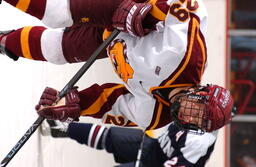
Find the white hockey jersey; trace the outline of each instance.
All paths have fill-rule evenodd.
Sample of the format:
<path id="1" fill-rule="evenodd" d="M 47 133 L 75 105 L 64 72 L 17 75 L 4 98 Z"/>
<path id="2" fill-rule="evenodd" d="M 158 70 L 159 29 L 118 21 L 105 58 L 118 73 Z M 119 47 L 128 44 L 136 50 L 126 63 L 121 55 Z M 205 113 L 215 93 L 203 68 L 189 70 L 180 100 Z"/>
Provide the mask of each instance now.
<path id="1" fill-rule="evenodd" d="M 100 109 L 94 109 L 94 112 L 90 112 L 92 108 L 83 111 L 81 115 L 90 115 L 96 117 L 103 117 L 104 123 L 114 123 L 120 125 L 131 125 L 131 121 L 142 128 L 153 129 L 158 128 L 172 121 L 169 110 L 169 106 L 154 93 L 155 91 L 163 88 L 184 86 L 188 85 L 199 84 L 205 67 L 207 56 L 207 52 L 205 40 L 206 27 L 207 23 L 207 12 L 202 0 L 151 0 L 150 3 L 154 5 L 151 14 L 164 21 L 157 23 L 157 30 L 143 37 L 134 37 L 126 33 L 120 33 L 110 45 L 108 51 L 109 56 L 117 74 L 124 82 L 125 88 L 121 85 L 116 85 L 104 87 L 105 95 L 105 102 L 110 100 L 108 99 L 115 89 L 126 89 L 129 91 L 119 91 L 116 95 L 115 100 L 111 101 L 111 107 L 105 108 L 103 102 Z M 169 11 L 165 13 L 161 11 L 162 7 L 166 8 L 167 5 Z"/>

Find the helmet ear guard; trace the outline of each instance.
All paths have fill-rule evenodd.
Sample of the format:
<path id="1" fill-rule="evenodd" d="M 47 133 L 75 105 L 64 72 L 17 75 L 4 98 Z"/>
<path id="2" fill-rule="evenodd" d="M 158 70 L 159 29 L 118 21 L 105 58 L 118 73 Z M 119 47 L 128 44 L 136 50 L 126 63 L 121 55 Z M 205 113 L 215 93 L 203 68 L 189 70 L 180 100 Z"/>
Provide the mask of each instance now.
<path id="1" fill-rule="evenodd" d="M 228 90 L 219 86 L 215 85 L 208 85 L 204 86 L 198 86 L 188 89 L 186 93 L 183 92 L 171 97 L 170 101 L 172 102 L 170 106 L 171 115 L 173 119 L 174 123 L 182 129 L 198 134 L 202 134 L 206 132 L 211 132 L 220 128 L 229 123 L 234 115 L 233 99 Z"/>

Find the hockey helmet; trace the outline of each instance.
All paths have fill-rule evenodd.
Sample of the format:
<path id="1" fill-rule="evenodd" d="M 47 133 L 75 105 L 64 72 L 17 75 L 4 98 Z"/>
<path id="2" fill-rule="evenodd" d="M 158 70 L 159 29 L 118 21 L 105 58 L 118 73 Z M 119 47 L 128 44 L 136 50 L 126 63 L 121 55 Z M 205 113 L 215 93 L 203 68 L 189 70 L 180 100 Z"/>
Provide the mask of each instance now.
<path id="1" fill-rule="evenodd" d="M 188 130 L 197 133 L 202 134 L 205 132 L 211 132 L 216 130 L 222 127 L 230 122 L 234 113 L 236 109 L 233 105 L 234 101 L 229 91 L 226 89 L 217 85 L 209 85 L 204 86 L 198 86 L 192 87 L 184 91 L 184 89 L 170 98 L 171 103 L 170 108 L 172 117 L 175 123 L 184 130 Z"/>

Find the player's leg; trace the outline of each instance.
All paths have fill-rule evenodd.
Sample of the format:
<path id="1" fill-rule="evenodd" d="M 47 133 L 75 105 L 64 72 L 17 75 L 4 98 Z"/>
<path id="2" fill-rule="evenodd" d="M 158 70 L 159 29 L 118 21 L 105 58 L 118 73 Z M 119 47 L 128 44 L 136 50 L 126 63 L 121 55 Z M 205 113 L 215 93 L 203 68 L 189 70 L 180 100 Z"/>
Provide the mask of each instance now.
<path id="1" fill-rule="evenodd" d="M 113 13 L 123 0 L 103 0 L 105 1 L 99 0 L 61 0 L 61 4 L 59 0 L 3 0 L 24 12 L 33 16 L 37 18 L 43 22 L 43 23 L 49 27 L 54 28 L 67 27 L 71 26 L 75 23 L 86 22 L 92 25 L 99 26 L 109 27 L 112 22 L 112 17 Z"/>
<path id="2" fill-rule="evenodd" d="M 106 28 L 112 26 L 113 20 L 116 27 L 127 29 L 126 26 L 133 19 L 133 23 L 129 26 L 136 28 L 141 21 L 141 25 L 145 20 L 144 28 L 149 29 L 155 26 L 159 19 L 153 16 L 158 13 L 154 11 L 152 15 L 145 17 L 141 16 L 148 13 L 150 9 L 146 3 L 143 4 L 135 3 L 134 0 L 61 0 L 61 4 L 59 0 L 5 0 L 6 2 L 19 9 L 41 20 L 46 25 L 49 27 L 54 28 L 68 27 L 78 23 L 85 23 L 90 25 L 103 27 Z M 145 0 L 135 0 L 138 2 L 147 1 Z M 128 13 L 130 13 L 129 18 L 128 17 Z M 161 0 L 160 3 L 163 4 Z M 140 14 L 136 13 L 139 12 Z"/>
<path id="3" fill-rule="evenodd" d="M 97 49 L 102 42 L 102 38 L 103 28 L 90 27 L 85 25 L 78 25 L 72 27 L 68 29 L 49 29 L 41 26 L 25 27 L 7 33 L 5 32 L 0 32 L 0 52 L 9 56 L 15 59 L 15 60 L 19 57 L 27 58 L 32 60 L 47 61 L 56 64 L 61 64 L 79 62 L 87 60 L 93 51 Z M 99 57 L 100 58 L 107 55 L 103 53 Z"/>
<path id="4" fill-rule="evenodd" d="M 116 10 L 123 0 L 70 0 L 70 8 L 74 22 L 85 22 L 88 24 L 105 27 L 110 27 L 112 24 L 112 17 L 115 10 Z"/>
<path id="5" fill-rule="evenodd" d="M 70 10 L 70 5 L 69 0 L 61 0 L 61 2 L 58 0 L 3 0 L 6 2 L 22 11 L 35 17 L 42 21 L 43 23 L 50 27 L 54 28 L 67 27 L 72 25 L 73 21 Z"/>
<path id="6" fill-rule="evenodd" d="M 41 26 L 34 26 L 32 27 L 24 27 L 11 32 L 7 34 L 0 34 L 0 45 L 2 49 L 9 52 L 2 52 L 3 54 L 12 55 L 17 57 L 21 57 L 33 60 L 48 61 L 52 63 L 59 64 L 63 64 L 67 62 L 63 55 L 61 41 L 62 41 L 63 31 L 62 29 L 56 29 L 52 30 Z"/>

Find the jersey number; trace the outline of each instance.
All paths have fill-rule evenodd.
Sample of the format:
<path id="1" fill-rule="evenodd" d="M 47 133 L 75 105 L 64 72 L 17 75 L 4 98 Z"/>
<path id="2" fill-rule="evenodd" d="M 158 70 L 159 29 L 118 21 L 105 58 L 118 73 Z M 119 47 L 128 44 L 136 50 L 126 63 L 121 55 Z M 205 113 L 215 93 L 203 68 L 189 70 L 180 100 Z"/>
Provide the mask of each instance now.
<path id="1" fill-rule="evenodd" d="M 195 0 L 179 0 L 179 2 L 175 3 L 173 3 L 170 7 L 170 11 L 169 11 L 171 15 L 175 16 L 178 20 L 183 22 L 187 20 L 189 17 L 189 12 L 193 12 L 197 10 L 199 6 L 197 1 Z M 184 6 L 185 4 L 185 8 Z"/>
<path id="2" fill-rule="evenodd" d="M 105 123 L 108 124 L 112 124 L 120 126 L 124 126 L 125 125 L 125 121 L 123 117 L 121 116 L 113 116 L 108 114 L 106 118 L 106 119 Z"/>

